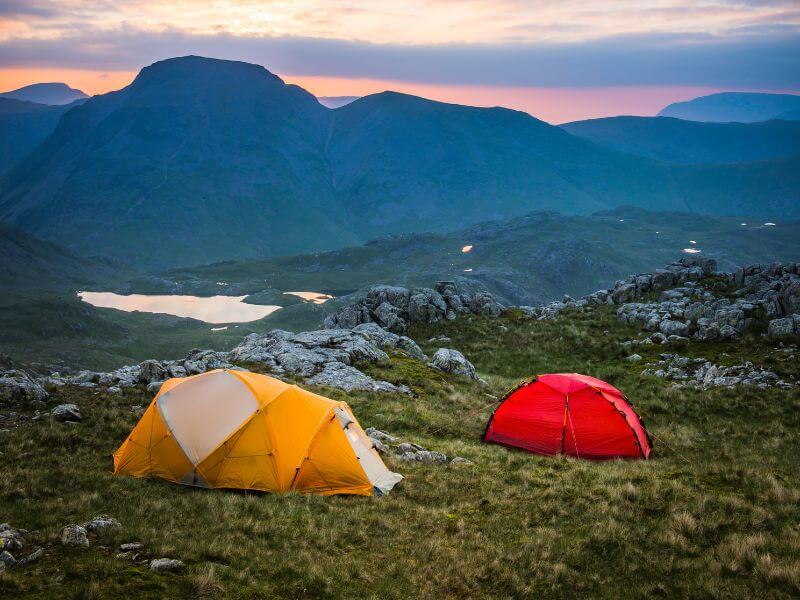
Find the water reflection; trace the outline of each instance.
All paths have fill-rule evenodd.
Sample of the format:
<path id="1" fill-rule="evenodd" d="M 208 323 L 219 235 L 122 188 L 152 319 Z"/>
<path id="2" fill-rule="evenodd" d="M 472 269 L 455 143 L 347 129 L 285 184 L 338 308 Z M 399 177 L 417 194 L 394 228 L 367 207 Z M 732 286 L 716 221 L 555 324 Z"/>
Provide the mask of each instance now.
<path id="1" fill-rule="evenodd" d="M 291 292 L 284 292 L 285 295 L 293 295 L 301 298 L 307 301 L 310 301 L 317 304 L 322 304 L 328 300 L 333 299 L 334 296 L 318 292 L 289 291 Z"/>
<path id="2" fill-rule="evenodd" d="M 260 319 L 280 309 L 280 306 L 247 304 L 241 301 L 247 296 L 223 296 L 201 297 L 181 295 L 142 295 L 138 294 L 122 295 L 110 292 L 88 292 L 82 291 L 77 294 L 82 300 L 96 307 L 112 308 L 130 312 L 135 311 L 170 314 L 175 316 L 192 318 L 209 323 L 235 323 L 248 322 Z"/>

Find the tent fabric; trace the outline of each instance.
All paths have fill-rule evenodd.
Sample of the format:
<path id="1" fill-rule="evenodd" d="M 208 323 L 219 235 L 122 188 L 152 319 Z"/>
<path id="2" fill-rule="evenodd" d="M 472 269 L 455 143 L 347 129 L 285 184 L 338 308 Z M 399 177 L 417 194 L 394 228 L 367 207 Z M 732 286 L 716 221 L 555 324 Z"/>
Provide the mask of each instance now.
<path id="1" fill-rule="evenodd" d="M 167 380 L 126 440 L 114 454 L 114 474 L 139 477 L 155 476 L 172 482 L 200 487 L 246 489 L 273 492 L 297 491 L 303 493 L 372 495 L 376 491 L 387 494 L 402 477 L 388 470 L 346 403 L 331 400 L 265 375 L 235 370 L 216 370 L 194 376 Z"/>
<path id="2" fill-rule="evenodd" d="M 537 454 L 548 455 L 564 454 L 581 458 L 601 460 L 615 458 L 650 458 L 652 447 L 648 434 L 638 415 L 622 393 L 610 384 L 589 376 L 577 374 L 548 374 L 536 377 L 522 384 L 507 394 L 489 419 L 483 438 L 484 442 L 520 448 Z"/>

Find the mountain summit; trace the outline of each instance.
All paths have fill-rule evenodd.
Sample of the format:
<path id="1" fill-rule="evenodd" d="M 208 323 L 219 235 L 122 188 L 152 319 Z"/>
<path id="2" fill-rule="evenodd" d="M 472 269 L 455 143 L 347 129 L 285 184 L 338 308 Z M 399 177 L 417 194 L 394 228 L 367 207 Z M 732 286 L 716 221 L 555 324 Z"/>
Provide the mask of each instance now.
<path id="1" fill-rule="evenodd" d="M 738 122 L 747 123 L 780 118 L 784 118 L 787 113 L 800 109 L 800 96 L 791 94 L 782 94 L 723 92 L 700 97 L 689 101 L 670 104 L 659 112 L 657 116 L 672 117 L 695 121 L 718 122 Z"/>
<path id="2" fill-rule="evenodd" d="M 8 92 L 0 93 L 0 98 L 5 98 L 25 101 L 48 105 L 64 105 L 69 104 L 75 101 L 88 98 L 89 96 L 80 90 L 72 88 L 64 83 L 38 83 L 30 85 Z"/>

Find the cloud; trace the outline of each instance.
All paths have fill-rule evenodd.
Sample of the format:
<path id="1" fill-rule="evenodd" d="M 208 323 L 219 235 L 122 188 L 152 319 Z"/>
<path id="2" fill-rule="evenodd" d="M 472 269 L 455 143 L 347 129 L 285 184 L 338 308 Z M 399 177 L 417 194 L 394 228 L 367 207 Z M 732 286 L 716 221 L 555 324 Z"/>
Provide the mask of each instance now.
<path id="1" fill-rule="evenodd" d="M 53 39 L 10 39 L 0 42 L 0 52 L 6 66 L 76 68 L 103 71 L 134 70 L 163 58 L 193 54 L 261 63 L 273 72 L 296 75 L 400 80 L 421 83 L 481 85 L 568 87 L 635 85 L 673 85 L 768 89 L 800 89 L 800 27 L 749 27 L 734 35 L 717 36 L 699 33 L 667 33 L 623 35 L 571 43 L 540 43 L 407 45 L 285 36 L 191 35 L 180 30 L 144 31 L 128 25 L 112 30 L 74 30 L 68 35 Z"/>

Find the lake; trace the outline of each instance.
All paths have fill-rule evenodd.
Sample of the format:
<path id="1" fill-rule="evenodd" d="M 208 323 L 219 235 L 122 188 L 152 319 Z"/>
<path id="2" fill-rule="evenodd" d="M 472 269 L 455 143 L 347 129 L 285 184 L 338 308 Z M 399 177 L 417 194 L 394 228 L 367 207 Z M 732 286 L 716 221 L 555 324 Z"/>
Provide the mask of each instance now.
<path id="1" fill-rule="evenodd" d="M 243 302 L 244 296 L 223 296 L 201 297 L 182 295 L 143 295 L 139 294 L 123 295 L 110 292 L 90 292 L 82 291 L 77 294 L 82 300 L 96 307 L 112 308 L 130 312 L 135 311 L 170 314 L 175 316 L 192 318 L 209 323 L 242 323 L 258 320 L 280 309 L 281 306 L 248 304 Z"/>

